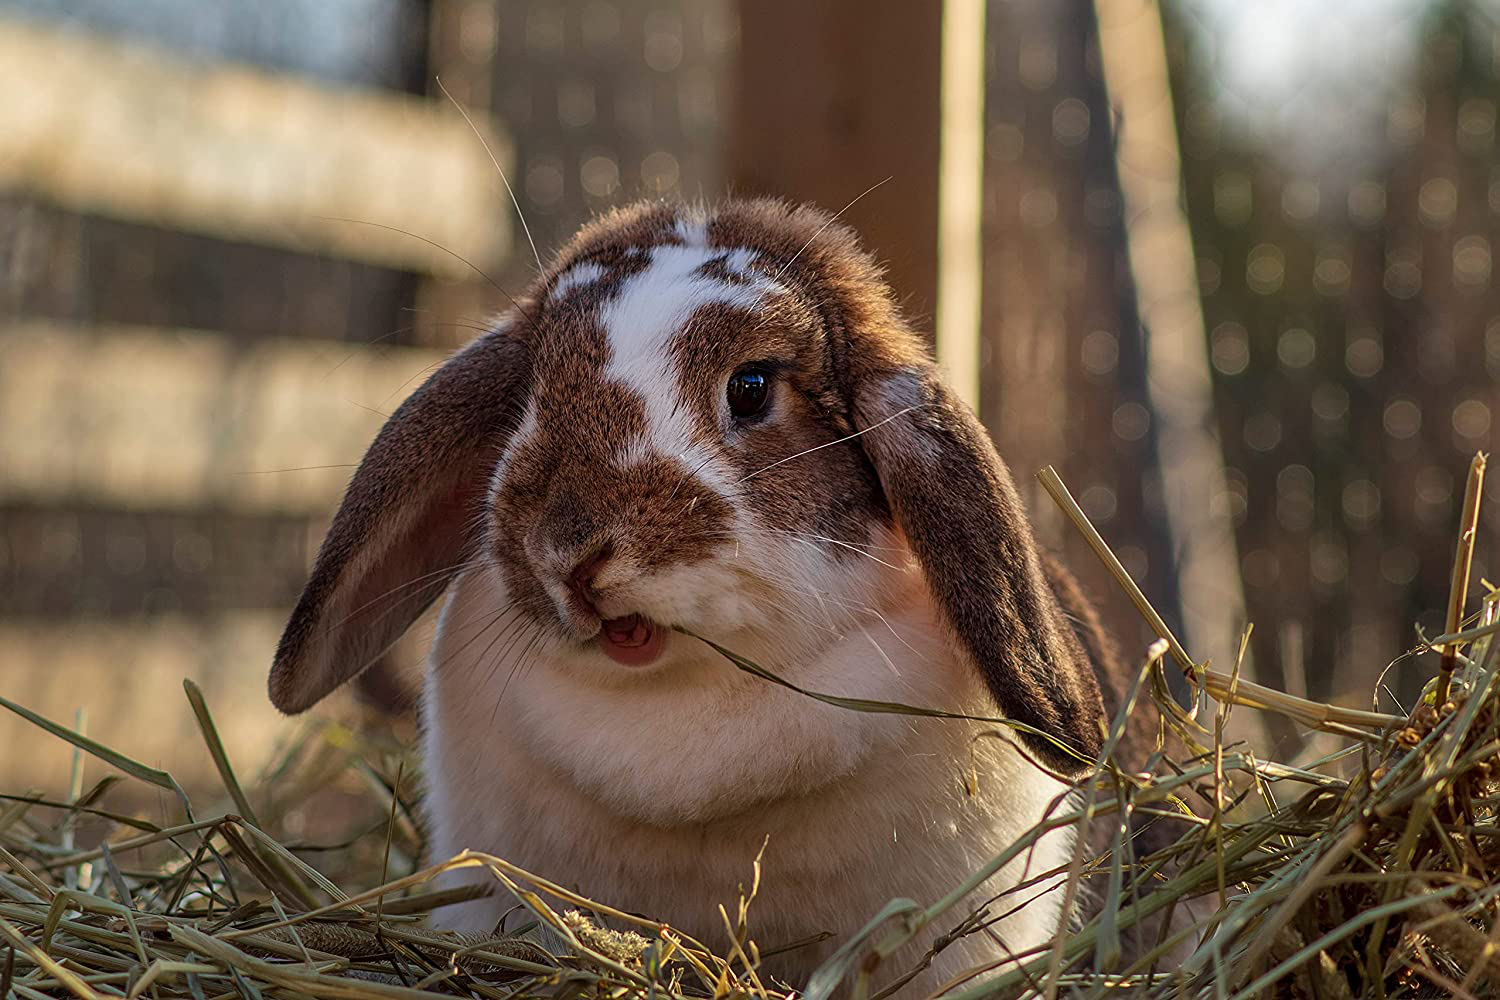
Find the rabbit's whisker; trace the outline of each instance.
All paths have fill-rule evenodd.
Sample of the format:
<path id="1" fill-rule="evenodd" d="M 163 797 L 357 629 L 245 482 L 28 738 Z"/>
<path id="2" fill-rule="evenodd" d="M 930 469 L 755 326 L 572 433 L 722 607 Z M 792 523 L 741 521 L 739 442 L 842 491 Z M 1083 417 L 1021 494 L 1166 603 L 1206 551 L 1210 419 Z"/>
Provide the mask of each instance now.
<path id="1" fill-rule="evenodd" d="M 677 482 L 668 498 L 668 503 L 672 502 L 680 490 L 683 484 L 695 478 L 698 472 L 713 460 L 714 455 L 709 455 L 689 471 L 688 475 Z"/>
<path id="2" fill-rule="evenodd" d="M 391 606 L 382 610 L 377 619 L 393 612 L 399 605 L 413 596 L 409 591 L 438 578 L 449 576 L 484 563 L 484 557 L 476 557 L 426 573 L 398 585 L 377 595 L 351 611 L 342 619 L 329 627 L 330 632 L 348 624 L 354 619 L 380 602 L 394 597 L 404 591 L 408 592 L 395 600 Z"/>
<path id="3" fill-rule="evenodd" d="M 752 478 L 788 462 L 826 448 L 850 441 L 879 428 L 910 412 L 919 409 L 919 405 L 914 404 L 898 411 L 870 426 L 831 441 L 826 442 L 785 457 L 748 474 L 738 482 L 742 484 Z"/>
<path id="4" fill-rule="evenodd" d="M 474 330 L 480 332 L 489 332 L 494 329 L 494 323 L 485 317 L 477 317 L 469 315 L 459 314 L 449 321 L 432 323 L 436 327 L 449 327 Z M 413 314 L 440 315 L 437 310 L 414 306 L 401 306 L 400 311 Z"/>
<path id="5" fill-rule="evenodd" d="M 836 539 L 817 536 L 801 535 L 791 532 L 781 532 L 785 535 L 802 544 L 815 547 L 819 545 L 831 545 L 843 548 L 869 559 L 892 570 L 901 571 L 902 567 L 892 564 L 853 544 Z"/>
<path id="6" fill-rule="evenodd" d="M 518 316 L 540 336 L 542 332 L 532 317 L 522 307 L 519 301 L 490 275 L 471 261 L 456 252 L 436 241 L 401 228 L 371 221 L 345 217 L 317 215 L 312 217 L 325 221 L 340 222 L 367 226 L 401 234 L 424 243 L 452 257 L 462 263 L 482 278 L 505 297 L 515 309 Z"/>
<path id="7" fill-rule="evenodd" d="M 467 110 L 455 99 L 442 82 L 440 77 L 436 77 L 436 83 L 441 91 L 460 113 L 475 135 L 494 166 L 510 198 L 534 256 L 538 274 L 544 270 L 538 250 L 518 200 L 498 160 L 483 135 L 474 123 Z"/>
<path id="8" fill-rule="evenodd" d="M 348 353 L 335 365 L 321 376 L 320 382 L 325 381 L 352 359 L 358 355 L 360 349 L 366 349 L 372 347 L 400 334 L 412 332 L 416 329 L 416 325 L 398 327 L 382 335 L 365 342 L 357 349 Z"/>
<path id="9" fill-rule="evenodd" d="M 268 475 L 292 472 L 325 470 L 339 468 L 356 468 L 358 463 L 336 463 L 333 464 L 265 470 L 250 470 L 234 473 L 238 475 Z"/>
<path id="10" fill-rule="evenodd" d="M 445 667 L 465 652 L 476 642 L 510 613 L 519 610 L 517 605 L 511 604 L 495 612 L 467 639 L 456 649 L 450 651 L 440 660 L 433 659 L 432 664 L 432 670 L 438 671 Z M 502 625 L 502 632 L 509 627 Z"/>
<path id="11" fill-rule="evenodd" d="M 829 594 L 822 594 L 824 598 L 833 603 L 840 605 L 849 611 L 867 614 L 879 621 L 898 641 L 923 662 L 930 662 L 929 658 L 910 644 L 880 611 L 871 605 L 855 602 L 844 601 Z M 787 584 L 788 589 L 810 596 L 818 596 L 818 592 L 808 588 L 800 588 Z"/>
<path id="12" fill-rule="evenodd" d="M 404 381 L 379 402 L 383 406 L 400 393 L 408 386 L 422 376 L 440 367 L 447 362 L 448 358 L 444 357 L 424 367 Z M 440 327 L 446 325 L 466 329 L 471 329 L 483 334 L 491 333 L 496 327 L 492 326 L 484 326 L 461 323 L 442 324 L 433 324 Z M 514 407 L 518 404 L 508 400 L 507 405 Z"/>
<path id="13" fill-rule="evenodd" d="M 531 655 L 541 638 L 541 632 L 536 630 L 531 636 L 526 645 L 517 657 L 505 681 L 501 686 L 492 710 L 491 721 L 492 726 L 497 719 L 499 711 L 506 693 L 512 681 L 516 679 L 518 675 L 522 675 L 532 662 Z M 508 658 L 510 651 L 508 647 L 502 658 Z M 514 647 L 514 639 L 510 645 Z"/>
<path id="14" fill-rule="evenodd" d="M 876 551 L 903 554 L 907 554 L 909 550 L 900 546 L 885 546 L 868 543 L 851 542 L 811 533 L 797 532 L 788 529 L 770 528 L 763 527 L 756 530 L 800 539 L 805 541 L 831 544 L 864 552 Z"/>
<path id="15" fill-rule="evenodd" d="M 773 276 L 772 284 L 777 283 L 786 272 L 814 242 L 846 212 L 865 197 L 893 178 L 889 176 L 873 184 L 851 200 L 821 226 Z"/>
<path id="16" fill-rule="evenodd" d="M 516 620 L 499 635 L 491 641 L 480 655 L 481 662 L 488 661 L 492 664 L 484 683 L 484 687 L 489 687 L 503 664 L 512 660 L 511 654 L 517 644 L 524 637 L 528 638 L 528 648 L 535 636 L 535 632 L 528 632 L 523 618 Z M 491 723 L 495 720 L 503 697 L 520 664 L 520 659 L 516 658 L 507 674 L 505 682 L 501 686 L 492 712 Z M 491 657 L 492 650 L 502 642 L 504 643 L 498 655 Z"/>
<path id="17" fill-rule="evenodd" d="M 758 533 L 790 538 L 813 544 L 831 545 L 850 549 L 866 555 L 872 552 L 884 552 L 907 554 L 909 550 L 898 546 L 883 546 L 842 540 L 820 535 L 793 531 L 788 529 L 758 526 L 752 530 Z M 736 539 L 740 537 L 739 532 L 726 530 L 720 530 L 713 532 L 705 532 L 704 537 L 711 536 L 729 539 Z"/>
<path id="18" fill-rule="evenodd" d="M 901 676 L 902 672 L 880 644 L 861 623 L 858 627 L 861 634 L 870 644 L 884 661 L 894 675 Z"/>
<path id="19" fill-rule="evenodd" d="M 359 348 L 348 353 L 321 377 L 319 381 L 325 381 L 351 360 L 357 356 L 361 349 L 370 348 L 400 334 L 414 332 L 419 328 L 415 323 L 396 328 L 362 343 Z M 428 323 L 431 327 L 439 329 L 448 328 L 470 330 L 481 334 L 488 333 L 493 329 L 493 325 L 484 325 L 482 321 L 459 317 L 451 322 L 435 321 Z M 402 312 L 431 314 L 432 310 L 422 309 L 414 307 L 400 307 Z M 425 371 L 434 366 L 429 366 Z"/>
<path id="20" fill-rule="evenodd" d="M 825 625 L 818 622 L 798 610 L 794 606 L 775 601 L 766 597 L 758 597 L 757 602 L 814 628 L 824 630 L 839 638 L 843 638 L 843 634 L 831 624 Z"/>
<path id="21" fill-rule="evenodd" d="M 480 663 L 490 663 L 490 669 L 485 679 L 486 686 L 492 681 L 502 665 L 506 660 L 514 644 L 523 635 L 527 634 L 528 623 L 523 615 L 518 615 L 509 622 L 487 645 L 477 658 Z M 496 646 L 505 643 L 497 655 L 492 656 Z"/>

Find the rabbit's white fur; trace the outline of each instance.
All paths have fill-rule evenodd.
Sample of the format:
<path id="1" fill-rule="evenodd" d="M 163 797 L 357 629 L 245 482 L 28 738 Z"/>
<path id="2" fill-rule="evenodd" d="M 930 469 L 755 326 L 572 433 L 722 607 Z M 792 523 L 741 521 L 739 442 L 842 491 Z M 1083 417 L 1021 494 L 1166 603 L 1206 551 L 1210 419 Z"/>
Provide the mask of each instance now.
<path id="1" fill-rule="evenodd" d="M 762 949 L 833 931 L 835 940 L 770 964 L 794 983 L 893 898 L 929 904 L 1027 833 L 1069 788 L 1024 759 L 994 726 L 857 712 L 821 703 L 743 673 L 714 652 L 642 678 L 613 675 L 601 686 L 594 665 L 544 647 L 522 657 L 529 640 L 514 634 L 500 641 L 509 654 L 495 660 L 496 609 L 507 605 L 497 576 L 478 569 L 459 579 L 444 610 L 424 694 L 426 803 L 435 860 L 469 849 L 486 851 L 601 901 L 628 900 L 632 909 L 723 943 L 721 903 L 730 914 L 764 844 L 764 876 L 750 917 L 753 936 Z M 885 593 L 871 612 L 838 617 L 844 632 L 807 659 L 777 657 L 797 664 L 788 679 L 821 693 L 940 706 L 982 716 L 995 712 L 982 683 L 942 637 L 917 572 L 871 564 Z M 1005 895 L 991 907 L 998 939 L 972 934 L 942 952 L 923 982 L 936 984 L 964 969 L 1045 944 L 1057 930 L 1062 893 L 1050 877 Z M 965 902 L 975 903 L 1067 865 L 1073 831 L 1065 828 L 1049 834 Z M 505 892 L 440 911 L 443 926 L 487 933 L 514 901 Z M 969 910 L 960 906 L 888 967 L 900 970 Z M 494 882 L 482 868 L 446 875 L 447 884 Z M 752 658 L 771 650 L 738 647 Z M 706 648 L 680 634 L 672 642 Z"/>

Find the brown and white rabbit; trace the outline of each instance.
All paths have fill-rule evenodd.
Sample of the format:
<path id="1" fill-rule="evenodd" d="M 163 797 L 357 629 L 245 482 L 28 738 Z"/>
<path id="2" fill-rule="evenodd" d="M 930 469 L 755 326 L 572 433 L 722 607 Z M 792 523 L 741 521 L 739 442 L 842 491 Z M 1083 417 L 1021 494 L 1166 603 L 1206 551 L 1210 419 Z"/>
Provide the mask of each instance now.
<path id="1" fill-rule="evenodd" d="M 846 936 L 897 896 L 932 902 L 1028 831 L 1069 788 L 984 724 L 842 710 L 751 676 L 675 625 L 716 641 L 811 691 L 1017 719 L 1045 735 L 1019 738 L 1051 771 L 1076 777 L 1100 749 L 1104 704 L 1095 671 L 1109 655 L 1096 618 L 1065 571 L 1040 555 L 1010 476 L 975 416 L 946 386 L 873 261 L 848 229 L 814 209 L 757 199 L 706 210 L 649 202 L 614 212 L 588 225 L 519 299 L 515 311 L 448 361 L 387 421 L 354 477 L 279 647 L 270 678 L 270 699 L 289 714 L 306 710 L 378 657 L 441 592 L 449 591 L 430 658 L 423 705 L 427 814 L 435 861 L 468 848 L 492 853 L 597 899 L 660 919 L 714 944 L 763 843 L 765 876 L 750 916 L 762 950 L 826 932 Z M 972 934 L 940 953 L 931 979 L 1046 945 L 1058 926 L 1062 892 L 1020 883 L 1067 865 L 1072 833 L 1061 829 L 987 883 L 972 902 L 1000 894 L 992 935 Z M 488 932 L 513 901 L 500 894 L 443 911 L 442 924 Z M 837 940 L 772 959 L 770 971 L 796 983 L 825 958 Z"/>

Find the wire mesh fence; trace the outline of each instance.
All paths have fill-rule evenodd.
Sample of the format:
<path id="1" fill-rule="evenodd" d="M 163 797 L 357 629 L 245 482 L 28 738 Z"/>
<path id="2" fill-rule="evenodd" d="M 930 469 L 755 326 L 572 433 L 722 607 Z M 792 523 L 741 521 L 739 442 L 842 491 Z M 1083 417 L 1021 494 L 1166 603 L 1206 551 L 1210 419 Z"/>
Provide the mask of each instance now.
<path id="1" fill-rule="evenodd" d="M 1491 251 L 1500 229 L 1494 113 L 1500 88 L 1496 10 L 1492 5 L 1387 3 L 1295 11 L 1308 19 L 1259 28 L 1260 55 L 1239 34 L 1247 25 L 1229 6 L 1174 5 L 1168 24 L 1183 150 L 1185 203 L 1192 221 L 1220 428 L 1230 485 L 1225 508 L 1235 525 L 1250 617 L 1261 625 L 1256 650 L 1283 683 L 1322 698 L 1365 692 L 1388 661 L 1413 643 L 1411 622 L 1441 631 L 1464 473 L 1474 452 L 1492 447 L 1500 299 L 1492 280 Z M 1479 548 L 1492 568 L 1500 524 L 1493 481 Z M 1405 704 L 1423 679 L 1397 669 L 1388 680 Z"/>

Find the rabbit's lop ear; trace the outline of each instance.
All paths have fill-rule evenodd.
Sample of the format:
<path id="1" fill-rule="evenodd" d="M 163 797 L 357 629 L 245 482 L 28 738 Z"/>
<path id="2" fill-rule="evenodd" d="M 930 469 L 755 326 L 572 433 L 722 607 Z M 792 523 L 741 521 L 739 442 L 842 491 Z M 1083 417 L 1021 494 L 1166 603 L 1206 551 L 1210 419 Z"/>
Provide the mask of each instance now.
<path id="1" fill-rule="evenodd" d="M 1049 585 L 1025 513 L 1009 473 L 973 412 L 944 383 L 934 364 L 909 357 L 903 364 L 859 364 L 857 347 L 851 351 L 853 421 L 899 525 L 923 569 L 934 600 L 962 650 L 972 659 L 1004 715 L 1045 735 L 1023 734 L 1027 743 L 1047 764 L 1068 775 L 1080 775 L 1101 749 L 1104 709 L 1095 671 Z"/>
<path id="2" fill-rule="evenodd" d="M 356 471 L 320 549 L 308 581 L 283 633 L 269 678 L 270 700 L 285 713 L 303 712 L 375 661 L 443 591 L 454 574 L 474 552 L 478 509 L 493 466 L 525 404 L 529 380 L 529 351 L 503 327 L 478 339 L 443 364 L 387 421 Z"/>

